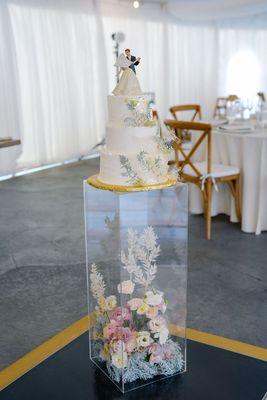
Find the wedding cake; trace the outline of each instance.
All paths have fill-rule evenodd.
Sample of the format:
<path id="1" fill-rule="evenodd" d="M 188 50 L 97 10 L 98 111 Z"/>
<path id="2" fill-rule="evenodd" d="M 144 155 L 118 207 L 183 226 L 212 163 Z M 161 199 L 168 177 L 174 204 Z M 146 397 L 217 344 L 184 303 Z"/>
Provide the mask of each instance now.
<path id="1" fill-rule="evenodd" d="M 142 93 L 136 76 L 130 68 L 125 68 L 121 78 L 112 95 L 108 95 L 108 122 L 106 130 L 106 145 L 102 150 L 100 156 L 100 173 L 98 179 L 105 184 L 125 186 L 141 185 L 143 186 L 156 184 L 168 181 L 168 170 L 167 157 L 159 138 L 157 125 L 152 116 L 151 102 L 149 96 Z"/>

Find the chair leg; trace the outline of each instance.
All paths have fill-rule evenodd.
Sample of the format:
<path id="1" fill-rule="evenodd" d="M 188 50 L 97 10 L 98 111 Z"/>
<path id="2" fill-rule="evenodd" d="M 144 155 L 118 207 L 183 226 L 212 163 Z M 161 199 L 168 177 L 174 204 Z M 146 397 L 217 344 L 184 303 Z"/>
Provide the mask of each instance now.
<path id="1" fill-rule="evenodd" d="M 179 161 L 178 150 L 176 144 L 176 142 L 174 146 L 175 159 L 175 163 L 177 168 L 179 167 Z"/>
<path id="2" fill-rule="evenodd" d="M 212 197 L 212 183 L 209 177 L 206 182 L 206 193 L 207 197 L 206 202 L 206 239 L 209 240 L 211 239 L 211 215 Z"/>
<path id="3" fill-rule="evenodd" d="M 234 195 L 235 201 L 235 205 L 237 217 L 239 222 L 241 222 L 241 214 L 240 197 L 240 176 L 236 179 L 235 184 L 235 197 Z"/>
<path id="4" fill-rule="evenodd" d="M 203 205 L 204 217 L 206 219 L 207 202 L 207 200 L 206 187 L 203 191 L 199 185 L 199 188 L 201 192 L 203 201 Z"/>

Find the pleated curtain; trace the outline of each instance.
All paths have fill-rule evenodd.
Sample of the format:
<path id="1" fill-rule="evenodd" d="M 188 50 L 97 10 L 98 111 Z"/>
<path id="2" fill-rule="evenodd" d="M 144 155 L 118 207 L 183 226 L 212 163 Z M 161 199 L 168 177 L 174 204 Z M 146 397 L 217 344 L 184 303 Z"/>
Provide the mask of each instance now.
<path id="1" fill-rule="evenodd" d="M 21 154 L 16 165 L 24 168 L 52 163 L 77 158 L 88 153 L 92 148 L 103 139 L 105 131 L 107 85 L 105 79 L 105 55 L 101 33 L 97 4 L 89 0 L 61 1 L 45 0 L 31 0 L 5 1 L 5 7 L 1 7 L 8 21 L 4 34 L 6 49 L 2 49 L 1 65 L 7 79 L 5 86 L 0 95 L 1 101 L 5 106 L 1 120 L 1 136 L 20 136 L 22 143 Z M 5 54 L 9 52 L 9 64 L 5 64 Z M 12 90 L 8 91 L 6 86 L 10 86 Z"/>

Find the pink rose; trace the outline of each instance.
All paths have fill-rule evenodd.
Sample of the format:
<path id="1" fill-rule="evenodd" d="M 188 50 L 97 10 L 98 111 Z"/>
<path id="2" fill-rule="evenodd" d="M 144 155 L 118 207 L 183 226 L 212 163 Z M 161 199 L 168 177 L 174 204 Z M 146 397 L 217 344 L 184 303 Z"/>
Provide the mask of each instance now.
<path id="1" fill-rule="evenodd" d="M 152 319 L 148 322 L 148 328 L 153 332 L 160 332 L 161 329 L 166 326 L 166 322 L 164 318 L 162 316 L 158 316 Z"/>
<path id="2" fill-rule="evenodd" d="M 136 348 L 137 346 L 136 335 L 137 337 L 137 332 L 132 332 L 132 333 L 129 339 L 126 343 L 126 351 L 129 353 L 133 352 Z"/>
<path id="3" fill-rule="evenodd" d="M 134 298 L 130 300 L 127 303 L 128 307 L 129 305 L 130 310 L 134 311 L 138 309 L 143 302 L 143 300 L 139 298 Z"/>
<path id="4" fill-rule="evenodd" d="M 176 351 L 174 343 L 166 343 L 163 347 L 164 359 L 165 359 L 169 360 L 174 358 L 176 353 Z"/>
<path id="5" fill-rule="evenodd" d="M 114 353 L 123 352 L 125 351 L 125 343 L 121 340 L 113 340 L 110 345 L 110 347 Z"/>
<path id="6" fill-rule="evenodd" d="M 146 317 L 150 319 L 151 319 L 155 318 L 158 314 L 158 307 L 150 307 L 148 311 L 146 313 Z"/>
<path id="7" fill-rule="evenodd" d="M 118 340 L 120 340 L 126 343 L 129 339 L 131 335 L 131 330 L 127 327 L 118 327 L 115 332 L 114 335 L 114 337 Z"/>
<path id="8" fill-rule="evenodd" d="M 103 335 L 104 339 L 110 340 L 114 334 L 118 327 L 118 325 L 116 321 L 115 320 L 111 320 L 110 323 L 105 326 L 103 330 Z"/>
<path id="9" fill-rule="evenodd" d="M 164 355 L 162 349 L 162 348 L 159 344 L 155 343 L 153 343 L 149 348 L 148 353 L 149 351 L 150 356 L 149 361 L 151 364 L 160 363 L 163 359 Z"/>
<path id="10" fill-rule="evenodd" d="M 126 294 L 132 294 L 134 290 L 135 285 L 131 280 L 127 280 L 120 283 L 117 288 L 119 293 Z"/>
<path id="11" fill-rule="evenodd" d="M 113 312 L 111 318 L 118 322 L 121 322 L 129 320 L 129 322 L 132 318 L 131 312 L 130 312 L 129 308 L 125 307 L 117 307 Z"/>

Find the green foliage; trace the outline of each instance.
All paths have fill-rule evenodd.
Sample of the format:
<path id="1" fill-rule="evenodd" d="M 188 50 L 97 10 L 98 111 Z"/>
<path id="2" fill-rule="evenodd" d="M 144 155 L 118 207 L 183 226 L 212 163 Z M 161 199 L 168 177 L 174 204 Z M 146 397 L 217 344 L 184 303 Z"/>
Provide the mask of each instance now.
<path id="1" fill-rule="evenodd" d="M 128 178 L 127 183 L 133 184 L 137 184 L 143 181 L 133 169 L 131 166 L 129 159 L 126 156 L 120 155 L 120 160 L 121 168 L 123 172 L 122 173 L 123 176 Z"/>

